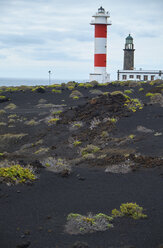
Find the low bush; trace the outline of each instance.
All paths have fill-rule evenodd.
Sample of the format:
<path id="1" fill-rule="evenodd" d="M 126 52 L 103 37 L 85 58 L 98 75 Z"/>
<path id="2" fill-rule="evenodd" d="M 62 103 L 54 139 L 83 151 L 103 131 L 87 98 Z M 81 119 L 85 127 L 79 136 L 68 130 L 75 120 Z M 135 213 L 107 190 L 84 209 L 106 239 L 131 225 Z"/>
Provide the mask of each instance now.
<path id="1" fill-rule="evenodd" d="M 39 122 L 38 122 L 33 119 L 32 119 L 29 121 L 25 122 L 25 124 L 30 126 L 34 126 L 39 124 Z"/>
<path id="2" fill-rule="evenodd" d="M 35 150 L 35 154 L 38 155 L 39 153 L 39 155 L 47 153 L 49 150 L 49 148 L 44 147 L 40 147 L 36 152 Z"/>
<path id="3" fill-rule="evenodd" d="M 78 100 L 80 98 L 78 96 L 74 96 L 73 98 L 74 100 Z"/>
<path id="4" fill-rule="evenodd" d="M 51 124 L 56 124 L 59 120 L 59 118 L 52 118 L 48 120 L 48 123 Z"/>
<path id="5" fill-rule="evenodd" d="M 4 122 L 0 122 L 0 126 L 6 126 L 8 124 Z"/>
<path id="6" fill-rule="evenodd" d="M 13 140 L 17 141 L 22 139 L 24 137 L 28 135 L 25 133 L 14 134 L 10 133 L 5 133 L 7 134 L 0 135 L 0 141 L 3 142 L 7 142 Z"/>
<path id="7" fill-rule="evenodd" d="M 88 145 L 84 148 L 81 149 L 81 153 L 83 157 L 85 157 L 89 154 L 93 154 L 98 152 L 100 149 L 99 147 L 91 144 L 89 145 Z"/>
<path id="8" fill-rule="evenodd" d="M 93 95 L 100 95 L 104 93 L 100 90 L 98 89 L 93 89 L 89 91 L 91 92 L 90 93 Z"/>
<path id="9" fill-rule="evenodd" d="M 55 93 L 61 93 L 62 91 L 63 90 L 56 89 L 52 89 L 52 92 Z"/>
<path id="10" fill-rule="evenodd" d="M 139 99 L 135 98 L 136 99 L 132 98 L 127 98 L 125 102 L 124 106 L 128 106 L 126 107 L 133 112 L 136 112 L 139 108 L 139 110 L 143 109 L 143 105 L 144 106 Z"/>
<path id="11" fill-rule="evenodd" d="M 28 181 L 33 181 L 37 178 L 36 177 L 33 172 L 32 169 L 23 167 L 18 164 L 19 165 L 13 165 L 9 167 L 1 167 L 0 170 L 0 176 L 4 181 L 14 183 L 24 183 Z"/>
<path id="12" fill-rule="evenodd" d="M 64 111 L 61 110 L 56 111 L 52 112 L 53 115 L 59 115 Z"/>
<path id="13" fill-rule="evenodd" d="M 131 134 L 128 136 L 130 139 L 134 139 L 135 137 L 135 135 Z"/>
<path id="14" fill-rule="evenodd" d="M 113 219 L 112 217 L 105 214 L 101 213 L 95 215 L 91 214 L 91 213 L 85 216 L 83 215 L 72 213 L 70 213 L 67 217 L 66 232 L 70 233 L 71 234 L 81 234 L 90 233 L 98 231 L 104 231 L 114 226 L 110 223 Z"/>
<path id="15" fill-rule="evenodd" d="M 77 146 L 81 144 L 82 142 L 78 140 L 75 140 L 73 143 L 74 146 Z"/>
<path id="16" fill-rule="evenodd" d="M 13 103 L 8 104 L 5 108 L 5 109 L 9 110 L 13 110 L 17 108 L 17 106 Z"/>
<path id="17" fill-rule="evenodd" d="M 4 115 L 6 112 L 6 111 L 2 109 L 1 111 L 0 109 L 0 115 Z"/>
<path id="18" fill-rule="evenodd" d="M 36 86 L 38 87 L 34 87 L 32 90 L 32 92 L 44 93 L 45 91 L 45 87 L 43 86 Z"/>
<path id="19" fill-rule="evenodd" d="M 95 117 L 91 120 L 90 127 L 91 131 L 92 130 L 98 126 L 98 124 L 99 126 L 101 122 L 100 119 L 99 119 Z"/>
<path id="20" fill-rule="evenodd" d="M 70 95 L 70 97 L 74 99 L 76 96 L 78 100 L 79 97 L 81 97 L 84 95 L 79 91 L 77 90 L 73 90 Z"/>
<path id="21" fill-rule="evenodd" d="M 6 99 L 6 96 L 0 95 L 0 100 Z"/>
<path id="22" fill-rule="evenodd" d="M 117 121 L 117 119 L 112 117 L 112 118 L 107 119 L 112 123 L 115 124 Z"/>
<path id="23" fill-rule="evenodd" d="M 44 167 L 47 167 L 52 168 L 55 173 L 58 173 L 67 172 L 67 174 L 70 174 L 71 170 L 71 166 L 68 164 L 66 160 L 59 158 L 49 157 L 44 160 L 42 161 L 41 162 Z"/>
<path id="24" fill-rule="evenodd" d="M 124 93 L 127 94 L 132 94 L 133 92 L 133 90 L 125 90 Z"/>
<path id="25" fill-rule="evenodd" d="M 143 213 L 143 208 L 136 204 L 137 203 L 125 203 L 121 204 L 120 209 L 121 210 L 113 209 L 112 212 L 112 216 L 115 217 L 119 217 L 126 216 L 130 217 L 134 219 L 146 218 L 148 216 L 144 214 Z"/>

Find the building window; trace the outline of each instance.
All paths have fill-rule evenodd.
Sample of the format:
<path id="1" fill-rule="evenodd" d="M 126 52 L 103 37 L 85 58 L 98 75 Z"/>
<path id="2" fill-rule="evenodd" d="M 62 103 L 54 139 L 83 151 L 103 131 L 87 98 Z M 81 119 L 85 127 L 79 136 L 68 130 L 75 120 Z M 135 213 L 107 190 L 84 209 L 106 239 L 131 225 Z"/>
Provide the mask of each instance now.
<path id="1" fill-rule="evenodd" d="M 139 80 L 141 80 L 141 75 L 137 75 L 136 78 Z"/>
<path id="2" fill-rule="evenodd" d="M 147 81 L 148 80 L 148 76 L 144 75 L 144 81 Z"/>
<path id="3" fill-rule="evenodd" d="M 155 75 L 154 77 L 152 74 L 151 79 L 152 80 L 154 80 Z"/>
<path id="4" fill-rule="evenodd" d="M 129 75 L 129 78 L 134 78 L 134 75 Z"/>
<path id="5" fill-rule="evenodd" d="M 125 80 L 127 79 L 127 76 L 126 75 L 122 75 L 122 79 Z"/>

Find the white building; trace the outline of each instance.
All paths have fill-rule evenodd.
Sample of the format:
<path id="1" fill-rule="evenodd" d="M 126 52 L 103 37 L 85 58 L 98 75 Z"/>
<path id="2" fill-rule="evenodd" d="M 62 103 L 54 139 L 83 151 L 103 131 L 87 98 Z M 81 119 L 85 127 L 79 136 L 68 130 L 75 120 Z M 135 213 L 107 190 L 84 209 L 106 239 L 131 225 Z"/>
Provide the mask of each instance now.
<path id="1" fill-rule="evenodd" d="M 120 81 L 134 80 L 135 81 L 152 81 L 158 79 L 162 79 L 163 81 L 163 70 L 145 70 L 139 69 L 141 70 L 118 70 L 117 73 L 117 80 Z"/>

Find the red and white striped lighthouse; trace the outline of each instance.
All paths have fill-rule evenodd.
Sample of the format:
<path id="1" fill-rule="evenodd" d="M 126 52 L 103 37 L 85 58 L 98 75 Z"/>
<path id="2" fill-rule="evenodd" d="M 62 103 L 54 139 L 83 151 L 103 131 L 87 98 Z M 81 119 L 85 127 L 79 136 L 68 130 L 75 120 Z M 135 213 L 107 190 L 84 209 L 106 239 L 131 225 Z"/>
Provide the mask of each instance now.
<path id="1" fill-rule="evenodd" d="M 111 17 L 110 16 L 108 12 L 106 12 L 104 8 L 100 7 L 95 15 L 93 15 L 94 19 L 90 24 L 95 26 L 95 30 L 94 49 L 94 73 L 91 73 L 90 76 L 90 81 L 96 80 L 97 81 L 100 83 L 103 83 L 111 81 L 110 80 L 110 76 L 111 75 L 107 74 L 106 68 L 107 64 L 107 26 L 112 24 L 108 22 L 107 18 Z"/>

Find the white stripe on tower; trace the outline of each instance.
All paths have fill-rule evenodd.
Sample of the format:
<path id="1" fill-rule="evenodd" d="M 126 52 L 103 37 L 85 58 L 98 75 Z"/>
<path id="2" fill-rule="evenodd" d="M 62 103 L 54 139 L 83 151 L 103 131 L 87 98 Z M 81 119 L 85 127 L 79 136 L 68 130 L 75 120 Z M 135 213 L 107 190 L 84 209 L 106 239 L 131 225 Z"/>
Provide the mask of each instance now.
<path id="1" fill-rule="evenodd" d="M 107 39 L 105 38 L 95 38 L 95 54 L 106 54 L 107 52 Z"/>

